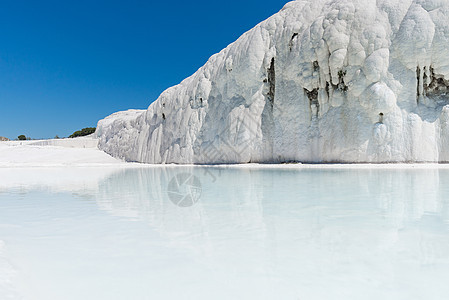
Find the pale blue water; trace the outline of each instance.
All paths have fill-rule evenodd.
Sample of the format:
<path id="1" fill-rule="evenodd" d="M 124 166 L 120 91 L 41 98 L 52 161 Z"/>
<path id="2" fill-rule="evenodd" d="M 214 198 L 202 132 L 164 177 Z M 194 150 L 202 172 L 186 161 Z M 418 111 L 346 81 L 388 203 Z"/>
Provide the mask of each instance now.
<path id="1" fill-rule="evenodd" d="M 297 299 L 446 299 L 449 292 L 449 169 L 260 169 L 184 167 L 149 167 L 133 169 L 93 168 L 68 168 L 0 169 L 0 257 L 0 299 Z M 194 186 L 177 186 L 174 177 L 184 179 Z M 180 201 L 193 206 L 182 207 L 174 204 Z"/>

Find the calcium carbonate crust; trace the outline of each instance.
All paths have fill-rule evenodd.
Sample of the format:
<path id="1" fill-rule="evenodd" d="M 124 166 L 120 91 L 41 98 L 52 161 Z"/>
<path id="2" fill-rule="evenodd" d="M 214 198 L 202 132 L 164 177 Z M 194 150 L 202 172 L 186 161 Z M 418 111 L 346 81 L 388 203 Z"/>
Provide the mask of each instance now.
<path id="1" fill-rule="evenodd" d="M 241 163 L 254 162 L 269 163 L 293 161 L 306 162 L 449 162 L 449 0 L 298 0 L 286 4 L 282 10 L 244 34 L 235 42 L 211 58 L 194 74 L 177 85 L 168 89 L 145 111 L 130 111 L 117 113 L 99 122 L 97 128 L 100 149 L 123 160 L 150 163 Z"/>

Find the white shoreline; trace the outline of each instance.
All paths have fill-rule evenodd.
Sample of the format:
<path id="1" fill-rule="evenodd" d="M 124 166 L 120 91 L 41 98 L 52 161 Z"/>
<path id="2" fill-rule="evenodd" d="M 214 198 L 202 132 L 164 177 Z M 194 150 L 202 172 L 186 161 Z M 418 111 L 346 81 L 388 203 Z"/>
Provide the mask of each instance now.
<path id="1" fill-rule="evenodd" d="M 14 164 L 16 163 L 6 164 L 0 163 L 0 168 L 4 169 L 13 168 L 115 168 L 119 169 L 138 168 L 209 168 L 232 169 L 280 169 L 290 170 L 313 169 L 449 169 L 449 164 L 427 163 L 412 163 L 408 164 L 404 163 L 378 164 L 325 164 L 315 163 L 317 164 L 305 164 L 301 163 L 293 164 L 258 164 L 254 163 L 248 164 L 212 164 L 208 165 L 204 164 L 149 164 L 129 162 L 123 162 L 119 163 L 94 163 L 62 164 L 40 163 Z"/>
<path id="2" fill-rule="evenodd" d="M 84 137 L 83 138 L 56 140 L 22 141 L 14 141 L 0 142 L 0 168 L 59 168 L 63 167 L 96 168 L 196 168 L 247 169 L 284 169 L 288 170 L 313 169 L 449 169 L 449 164 L 433 163 L 382 163 L 378 164 L 372 163 L 295 163 L 275 164 L 265 163 L 229 164 L 149 164 L 133 162 L 126 162 L 112 157 L 96 147 L 95 139 L 91 137 Z"/>

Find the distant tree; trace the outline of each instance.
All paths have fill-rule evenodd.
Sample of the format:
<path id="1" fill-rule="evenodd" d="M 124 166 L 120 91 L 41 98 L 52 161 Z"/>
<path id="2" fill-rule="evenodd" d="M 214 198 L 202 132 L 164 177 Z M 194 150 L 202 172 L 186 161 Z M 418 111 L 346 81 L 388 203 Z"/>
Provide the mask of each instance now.
<path id="1" fill-rule="evenodd" d="M 18 138 L 18 140 L 27 140 L 26 136 L 24 135 L 19 135 Z"/>
<path id="2" fill-rule="evenodd" d="M 54 139 L 59 139 L 61 138 L 57 135 L 55 135 Z"/>
<path id="3" fill-rule="evenodd" d="M 73 138 L 77 137 L 86 136 L 91 134 L 95 132 L 96 128 L 94 127 L 87 127 L 89 128 L 84 128 L 80 130 L 76 131 L 71 135 L 70 134 L 69 138 Z"/>

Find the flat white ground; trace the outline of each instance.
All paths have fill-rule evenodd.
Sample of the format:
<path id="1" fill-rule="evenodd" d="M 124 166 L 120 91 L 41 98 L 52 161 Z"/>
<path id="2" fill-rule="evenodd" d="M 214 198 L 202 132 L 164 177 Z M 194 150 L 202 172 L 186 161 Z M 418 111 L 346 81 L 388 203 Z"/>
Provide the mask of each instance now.
<path id="1" fill-rule="evenodd" d="M 91 137 L 80 137 L 82 138 L 67 139 L 20 141 L 14 141 L 0 142 L 0 167 L 19 167 L 64 166 L 74 166 L 122 164 L 125 163 L 114 158 L 97 148 L 97 140 Z"/>

